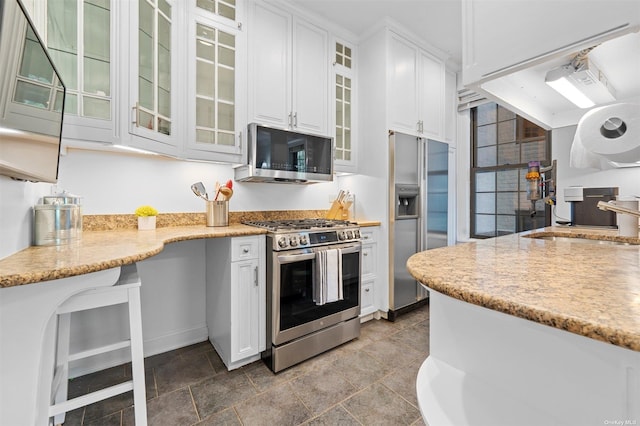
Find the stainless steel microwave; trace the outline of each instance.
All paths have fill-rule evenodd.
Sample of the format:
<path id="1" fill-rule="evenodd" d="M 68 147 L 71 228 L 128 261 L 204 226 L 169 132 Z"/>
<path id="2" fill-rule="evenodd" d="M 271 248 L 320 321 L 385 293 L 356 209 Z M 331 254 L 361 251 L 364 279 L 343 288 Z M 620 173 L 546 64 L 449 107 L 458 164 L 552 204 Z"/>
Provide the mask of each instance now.
<path id="1" fill-rule="evenodd" d="M 333 138 L 268 127 L 254 123 L 248 125 L 248 164 L 235 167 L 235 181 L 262 182 L 305 183 L 333 181 Z"/>

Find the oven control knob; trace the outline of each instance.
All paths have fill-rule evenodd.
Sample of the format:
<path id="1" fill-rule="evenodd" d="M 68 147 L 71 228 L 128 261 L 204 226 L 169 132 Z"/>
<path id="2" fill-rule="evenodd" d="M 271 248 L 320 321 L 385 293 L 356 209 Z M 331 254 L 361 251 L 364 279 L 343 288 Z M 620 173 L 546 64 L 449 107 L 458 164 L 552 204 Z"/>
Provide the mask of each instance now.
<path id="1" fill-rule="evenodd" d="M 290 238 L 289 244 L 293 247 L 296 247 L 298 244 L 298 236 L 294 235 L 293 234 Z"/>
<path id="2" fill-rule="evenodd" d="M 361 230 L 358 229 L 354 230 L 354 238 L 360 238 L 360 231 Z"/>
<path id="3" fill-rule="evenodd" d="M 353 232 L 351 230 L 347 230 L 349 231 L 346 231 L 347 235 L 347 239 L 352 239 L 353 237 Z"/>
<path id="4" fill-rule="evenodd" d="M 307 245 L 309 244 L 308 239 L 306 235 L 302 235 L 301 237 L 300 235 L 300 245 Z"/>
<path id="5" fill-rule="evenodd" d="M 340 240 L 344 240 L 346 239 L 346 235 L 344 231 L 339 231 L 338 234 L 338 239 Z"/>
<path id="6" fill-rule="evenodd" d="M 283 236 L 278 239 L 278 246 L 281 248 L 286 248 L 288 244 L 287 242 L 287 238 Z"/>

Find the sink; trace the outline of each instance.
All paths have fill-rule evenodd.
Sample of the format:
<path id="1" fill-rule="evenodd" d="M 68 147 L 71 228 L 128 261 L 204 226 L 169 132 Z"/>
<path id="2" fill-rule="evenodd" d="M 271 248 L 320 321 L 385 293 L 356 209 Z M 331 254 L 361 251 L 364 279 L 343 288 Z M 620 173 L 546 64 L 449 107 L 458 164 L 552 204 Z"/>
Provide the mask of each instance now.
<path id="1" fill-rule="evenodd" d="M 602 245 L 635 245 L 632 243 L 622 241 L 608 240 L 601 240 L 584 238 L 576 237 L 558 236 L 548 235 L 542 235 L 530 234 L 523 237 L 529 238 L 547 240 L 555 241 L 560 242 L 567 242 L 579 244 Z"/>

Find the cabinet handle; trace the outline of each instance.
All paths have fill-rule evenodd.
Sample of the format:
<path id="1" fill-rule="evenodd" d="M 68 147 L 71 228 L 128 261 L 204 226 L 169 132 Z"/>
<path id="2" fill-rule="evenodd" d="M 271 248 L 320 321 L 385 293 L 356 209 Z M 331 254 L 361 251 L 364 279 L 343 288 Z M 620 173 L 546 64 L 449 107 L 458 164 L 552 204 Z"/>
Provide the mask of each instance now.
<path id="1" fill-rule="evenodd" d="M 246 247 L 244 247 L 242 251 L 244 255 L 245 254 L 248 254 L 250 251 L 250 249 Z"/>
<path id="2" fill-rule="evenodd" d="M 294 122 L 293 120 L 293 127 L 297 128 L 298 125 L 297 120 L 297 113 L 298 112 L 294 113 L 293 118 Z"/>
<path id="3" fill-rule="evenodd" d="M 257 287 L 258 287 L 258 267 L 257 265 L 254 269 L 254 286 Z"/>
<path id="4" fill-rule="evenodd" d="M 239 149 L 242 149 L 242 131 L 239 131 L 238 138 L 238 145 Z"/>
<path id="5" fill-rule="evenodd" d="M 366 292 L 370 292 L 370 288 L 366 288 L 365 291 Z"/>
<path id="6" fill-rule="evenodd" d="M 132 108 L 134 111 L 134 117 L 133 122 L 135 123 L 136 127 L 139 127 L 139 102 L 136 102 L 134 106 Z"/>
<path id="7" fill-rule="evenodd" d="M 369 253 L 365 252 L 364 251 L 363 256 L 368 256 L 368 254 Z"/>
<path id="8" fill-rule="evenodd" d="M 288 116 L 288 125 L 291 129 L 293 127 L 292 122 L 292 112 L 290 112 Z"/>

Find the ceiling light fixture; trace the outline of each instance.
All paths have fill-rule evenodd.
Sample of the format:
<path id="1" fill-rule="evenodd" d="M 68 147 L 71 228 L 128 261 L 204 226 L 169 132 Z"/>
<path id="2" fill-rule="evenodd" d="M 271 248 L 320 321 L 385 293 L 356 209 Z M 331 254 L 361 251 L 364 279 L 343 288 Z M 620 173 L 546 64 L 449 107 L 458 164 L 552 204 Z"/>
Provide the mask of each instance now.
<path id="1" fill-rule="evenodd" d="M 589 108 L 598 104 L 602 104 L 615 101 L 615 91 L 601 71 L 591 62 L 584 57 L 577 68 L 573 63 L 553 69 L 546 74 L 545 82 L 563 96 L 580 108 Z"/>
<path id="2" fill-rule="evenodd" d="M 548 72 L 545 79 L 546 83 L 560 94 L 580 108 L 589 108 L 595 106 L 595 103 L 577 88 L 570 80 L 570 75 L 574 73 L 573 67 L 566 65 Z"/>

